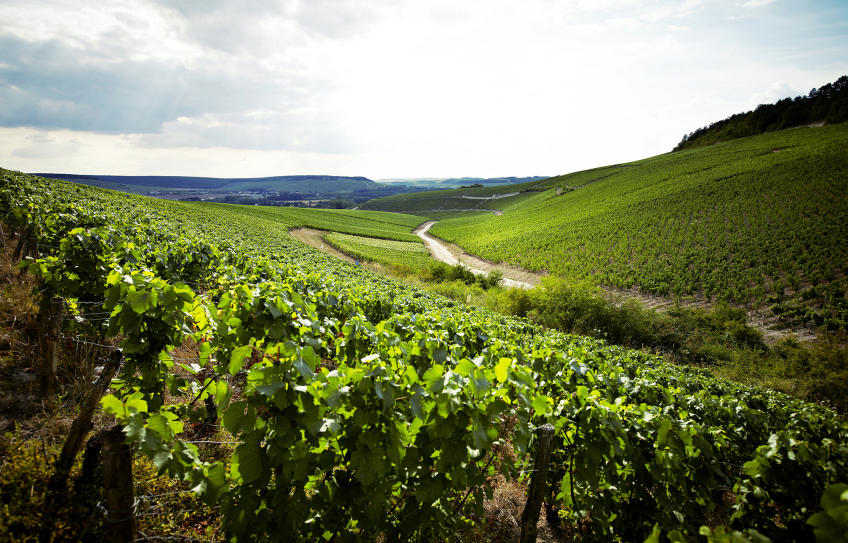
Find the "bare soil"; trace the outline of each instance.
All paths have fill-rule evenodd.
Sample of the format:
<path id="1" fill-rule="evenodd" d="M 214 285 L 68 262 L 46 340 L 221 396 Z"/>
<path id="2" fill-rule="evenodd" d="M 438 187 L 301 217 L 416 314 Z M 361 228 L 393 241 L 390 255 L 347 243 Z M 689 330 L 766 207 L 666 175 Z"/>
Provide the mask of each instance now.
<path id="1" fill-rule="evenodd" d="M 437 238 L 427 231 L 438 221 L 428 221 L 419 226 L 413 233 L 421 237 L 433 257 L 437 260 L 453 265 L 461 262 L 476 274 L 487 274 L 493 270 L 499 270 L 504 276 L 504 284 L 509 287 L 524 288 L 531 288 L 539 283 L 543 275 L 530 272 L 514 266 L 503 264 L 499 264 L 468 254 L 458 246 Z"/>
<path id="2" fill-rule="evenodd" d="M 294 238 L 313 247 L 345 261 L 355 263 L 354 259 L 342 253 L 331 246 L 322 238 L 328 232 L 306 228 L 301 228 L 289 232 Z"/>

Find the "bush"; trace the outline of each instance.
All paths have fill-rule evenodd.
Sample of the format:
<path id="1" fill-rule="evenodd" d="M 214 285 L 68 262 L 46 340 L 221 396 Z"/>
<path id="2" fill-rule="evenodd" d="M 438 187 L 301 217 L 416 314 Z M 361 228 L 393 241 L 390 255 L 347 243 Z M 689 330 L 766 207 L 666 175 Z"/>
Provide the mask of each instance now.
<path id="1" fill-rule="evenodd" d="M 422 279 L 440 283 L 460 281 L 468 285 L 476 285 L 485 290 L 492 288 L 498 287 L 502 281 L 503 275 L 499 270 L 493 270 L 487 275 L 476 275 L 468 268 L 461 263 L 451 266 L 441 262 L 435 262 L 430 267 L 429 271 L 426 275 L 422 275 Z"/>

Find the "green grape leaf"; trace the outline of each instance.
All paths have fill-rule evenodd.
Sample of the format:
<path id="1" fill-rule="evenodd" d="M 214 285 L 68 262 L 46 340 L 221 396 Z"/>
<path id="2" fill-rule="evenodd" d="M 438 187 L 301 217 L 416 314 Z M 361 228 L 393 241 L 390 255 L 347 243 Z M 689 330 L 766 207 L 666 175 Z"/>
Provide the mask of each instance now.
<path id="1" fill-rule="evenodd" d="M 249 345 L 245 345 L 234 350 L 230 357 L 229 372 L 230 374 L 235 375 L 244 367 L 244 359 L 252 355 L 252 347 Z"/>
<path id="2" fill-rule="evenodd" d="M 244 482 L 248 484 L 260 479 L 269 468 L 267 455 L 261 444 L 264 437 L 264 432 L 260 431 L 254 431 L 247 434 L 243 443 L 236 448 L 236 452 L 238 455 L 238 471 Z"/>

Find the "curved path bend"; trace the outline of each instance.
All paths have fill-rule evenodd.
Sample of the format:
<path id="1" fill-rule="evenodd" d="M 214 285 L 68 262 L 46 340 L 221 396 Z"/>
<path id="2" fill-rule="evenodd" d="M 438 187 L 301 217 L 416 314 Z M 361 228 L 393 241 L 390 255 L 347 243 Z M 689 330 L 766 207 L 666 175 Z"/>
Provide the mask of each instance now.
<path id="1" fill-rule="evenodd" d="M 517 195 L 520 193 L 518 192 L 512 192 L 510 193 L 501 194 L 488 197 L 469 196 L 463 195 L 462 197 L 463 199 L 482 200 L 491 200 L 504 198 Z"/>
<path id="2" fill-rule="evenodd" d="M 540 275 L 516 270 L 506 266 L 498 265 L 463 252 L 461 248 L 443 241 L 429 234 L 429 230 L 438 221 L 426 221 L 412 232 L 421 238 L 434 259 L 453 266 L 460 262 L 476 275 L 485 275 L 495 268 L 504 274 L 502 285 L 515 288 L 531 288 L 540 281 Z"/>

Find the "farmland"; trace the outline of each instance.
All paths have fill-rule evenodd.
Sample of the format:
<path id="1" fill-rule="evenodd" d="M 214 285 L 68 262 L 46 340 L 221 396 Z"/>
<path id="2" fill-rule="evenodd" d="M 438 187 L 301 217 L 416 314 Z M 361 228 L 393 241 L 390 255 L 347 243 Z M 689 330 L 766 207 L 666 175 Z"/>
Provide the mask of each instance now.
<path id="1" fill-rule="evenodd" d="M 466 200 L 471 191 L 444 191 L 396 197 L 367 203 L 369 208 L 420 213 L 424 208 L 440 210 L 424 214 L 441 219 L 432 229 L 433 234 L 463 247 L 468 252 L 487 259 L 618 289 L 700 301 L 726 301 L 750 308 L 766 308 L 810 327 L 844 328 L 847 321 L 845 268 L 848 263 L 848 124 L 820 128 L 789 130 L 557 177 L 533 184 L 534 191 L 496 200 Z M 506 213 L 498 217 L 489 212 L 450 213 L 463 202 L 474 202 L 478 209 L 501 209 Z"/>
<path id="2" fill-rule="evenodd" d="M 395 265 L 404 266 L 411 269 L 420 269 L 427 268 L 433 261 L 423 243 L 381 240 L 356 236 L 333 232 L 325 236 L 325 240 L 335 248 L 352 257 L 361 260 L 371 261 L 390 266 Z"/>
<path id="3" fill-rule="evenodd" d="M 734 527 L 755 530 L 777 541 L 808 541 L 813 536 L 807 522 L 829 486 L 848 477 L 848 427 L 828 409 L 767 391 L 716 380 L 703 370 L 668 365 L 658 357 L 555 331 L 430 295 L 313 251 L 287 235 L 291 221 L 250 208 L 157 201 L 3 171 L 0 200 L 5 230 L 28 231 L 45 253 L 22 261 L 44 298 L 64 297 L 75 316 L 63 334 L 73 339 L 75 322 L 102 319 L 98 341 L 116 340 L 125 357 L 119 383 L 103 402 L 139 455 L 153 460 L 160 476 L 182 481 L 206 506 L 217 508 L 220 533 L 229 539 L 281 541 L 312 540 L 354 541 L 383 534 L 387 540 L 441 539 L 479 520 L 497 474 L 526 479 L 535 429 L 548 422 L 555 430 L 549 498 L 554 515 L 588 541 L 643 540 L 658 532 L 695 534 L 729 491 L 735 503 Z M 204 441 L 192 437 L 191 427 L 211 414 L 220 428 Z M 808 218 L 835 212 L 823 199 L 804 200 Z M 548 192 L 528 195 L 526 205 L 543 205 L 553 199 Z M 833 179 L 825 176 L 820 190 L 838 191 Z M 363 220 L 398 227 L 381 214 Z M 70 386 L 73 372 L 66 372 L 58 389 Z M 459 219 L 449 230 L 470 228 Z"/>

